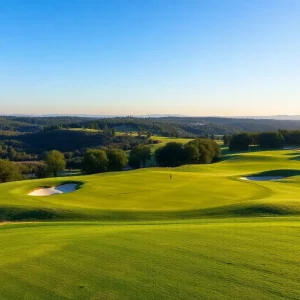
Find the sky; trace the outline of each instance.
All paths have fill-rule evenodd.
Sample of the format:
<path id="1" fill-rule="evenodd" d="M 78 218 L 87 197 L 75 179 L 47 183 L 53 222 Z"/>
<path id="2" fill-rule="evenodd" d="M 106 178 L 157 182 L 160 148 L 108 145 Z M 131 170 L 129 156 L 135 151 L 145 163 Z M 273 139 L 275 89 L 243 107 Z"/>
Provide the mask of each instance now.
<path id="1" fill-rule="evenodd" d="M 98 114 L 117 115 L 178 114 L 200 116 L 249 116 L 286 114 L 295 115 L 300 113 L 300 0 L 121 0 L 0 0 L 0 114 Z"/>

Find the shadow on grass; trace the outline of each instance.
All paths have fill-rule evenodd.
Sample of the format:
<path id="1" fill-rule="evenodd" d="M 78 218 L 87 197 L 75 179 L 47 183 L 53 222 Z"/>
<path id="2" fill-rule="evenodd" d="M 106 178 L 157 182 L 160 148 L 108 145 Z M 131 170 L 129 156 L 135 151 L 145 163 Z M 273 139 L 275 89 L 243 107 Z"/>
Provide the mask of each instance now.
<path id="1" fill-rule="evenodd" d="M 215 218 L 255 217 L 284 216 L 300 216 L 300 206 L 289 205 L 288 203 L 278 204 L 257 204 L 248 202 L 247 204 L 237 204 L 213 208 L 202 209 L 183 211 L 174 211 L 170 212 L 166 211 L 123 211 L 101 210 L 95 211 L 87 209 L 84 211 L 61 209 L 43 208 L 37 209 L 29 208 L 22 208 L 12 207 L 8 208 L 0 207 L 0 222 L 46 221 L 56 222 L 59 221 L 110 221 L 116 222 L 139 221 L 161 221 Z"/>
<path id="2" fill-rule="evenodd" d="M 289 160 L 294 160 L 292 161 L 296 160 L 300 160 L 300 155 L 299 154 L 296 156 L 292 156 L 294 157 L 289 158 Z"/>
<path id="3" fill-rule="evenodd" d="M 272 176 L 276 177 L 280 177 L 285 178 L 295 176 L 300 176 L 300 170 L 294 169 L 277 169 L 279 170 L 274 170 L 266 171 L 258 173 L 247 175 L 247 177 L 272 177 Z"/>

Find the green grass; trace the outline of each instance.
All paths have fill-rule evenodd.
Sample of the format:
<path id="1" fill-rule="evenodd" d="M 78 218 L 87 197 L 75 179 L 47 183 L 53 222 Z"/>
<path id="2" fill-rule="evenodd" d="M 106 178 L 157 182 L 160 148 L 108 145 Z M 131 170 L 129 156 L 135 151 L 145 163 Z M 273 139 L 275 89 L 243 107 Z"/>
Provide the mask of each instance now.
<path id="1" fill-rule="evenodd" d="M 0 185 L 0 218 L 4 221 L 19 221 L 0 226 L 0 299 L 300 299 L 300 234 L 300 200 L 299 151 L 285 150 L 281 151 L 254 151 L 246 153 L 228 153 L 221 162 L 209 165 L 190 165 L 172 169 L 158 168 L 142 169 L 134 171 L 109 173 L 86 176 L 74 176 L 71 180 L 80 183 L 79 189 L 73 193 L 46 197 L 27 196 L 28 192 L 40 186 L 51 186 L 66 182 L 66 177 L 15 182 Z M 246 175 L 285 176 L 281 181 L 244 181 L 239 178 Z M 21 221 L 44 221 L 31 223 Z M 174 179 L 168 179 L 171 172 Z"/>
<path id="2" fill-rule="evenodd" d="M 299 299 L 300 295 L 299 233 L 300 227 L 299 219 L 285 218 L 278 220 L 274 219 L 242 220 L 236 221 L 223 219 L 218 221 L 208 220 L 204 222 L 194 221 L 169 224 L 160 223 L 152 224 L 143 223 L 137 224 L 51 224 L 22 226 L 18 225 L 9 225 L 0 227 L 1 258 L 0 265 L 1 299 L 151 299 Z"/>
<path id="3" fill-rule="evenodd" d="M 72 176 L 72 181 L 79 181 L 83 183 L 80 189 L 72 194 L 56 195 L 48 197 L 40 197 L 26 196 L 30 191 L 40 186 L 53 186 L 65 182 L 66 178 L 57 178 L 14 182 L 0 185 L 0 220 L 29 220 L 33 219 L 64 220 L 116 220 L 120 221 L 133 220 L 167 220 L 217 216 L 222 217 L 231 217 L 249 215 L 293 215 L 300 214 L 300 204 L 299 197 L 300 189 L 299 162 L 291 159 L 293 151 L 262 151 L 231 155 L 221 162 L 209 165 L 189 165 L 176 168 L 151 168 L 132 171 L 107 173 L 88 176 Z M 285 171 L 288 177 L 280 181 L 246 182 L 239 177 L 264 172 L 272 171 L 282 175 Z M 168 179 L 171 172 L 174 179 Z"/>
<path id="4" fill-rule="evenodd" d="M 151 139 L 154 140 L 161 142 L 157 144 L 153 144 L 151 147 L 151 151 L 154 153 L 156 149 L 160 148 L 160 147 L 164 146 L 168 143 L 171 142 L 175 142 L 185 144 L 193 140 L 194 139 L 187 138 L 183 138 L 169 137 L 155 136 L 151 136 Z"/>
<path id="5" fill-rule="evenodd" d="M 78 131 L 89 132 L 93 132 L 98 133 L 96 132 L 101 132 L 101 130 L 86 128 L 70 128 L 66 130 L 74 131 Z"/>

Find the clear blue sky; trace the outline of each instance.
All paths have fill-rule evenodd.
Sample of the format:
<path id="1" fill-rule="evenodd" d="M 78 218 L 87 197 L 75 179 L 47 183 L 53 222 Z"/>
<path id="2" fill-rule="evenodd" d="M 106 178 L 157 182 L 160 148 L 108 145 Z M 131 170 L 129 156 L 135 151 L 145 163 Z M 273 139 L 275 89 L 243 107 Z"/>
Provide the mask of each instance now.
<path id="1" fill-rule="evenodd" d="M 300 114 L 300 0 L 294 0 L 151 0 L 124 0 L 120 1 L 106 0 L 0 0 L 0 113 L 17 113 L 40 114 L 52 113 L 71 114 L 159 114 L 163 113 L 197 115 L 251 115 Z"/>

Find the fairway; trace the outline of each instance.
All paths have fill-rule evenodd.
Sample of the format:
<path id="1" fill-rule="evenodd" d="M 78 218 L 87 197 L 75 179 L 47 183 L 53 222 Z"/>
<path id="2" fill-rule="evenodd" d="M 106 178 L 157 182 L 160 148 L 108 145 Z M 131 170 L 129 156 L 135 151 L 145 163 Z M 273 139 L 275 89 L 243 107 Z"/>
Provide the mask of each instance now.
<path id="1" fill-rule="evenodd" d="M 168 224 L 137 224 L 133 225 L 103 224 L 56 224 L 20 226 L 5 225 L 0 228 L 1 256 L 0 269 L 1 299 L 175 299 L 299 299 L 300 295 L 299 235 L 300 225 L 299 219 L 261 220 L 250 219 L 245 221 L 222 220 L 201 222 L 197 221 Z"/>
<path id="2" fill-rule="evenodd" d="M 221 162 L 208 165 L 189 165 L 176 168 L 153 168 L 131 171 L 72 177 L 72 184 L 78 184 L 78 189 L 71 193 L 41 197 L 28 196 L 29 192 L 39 187 L 52 186 L 71 182 L 61 178 L 13 182 L 0 185 L 0 215 L 3 222 L 0 228 L 1 257 L 0 266 L 0 299 L 300 299 L 300 261 L 300 184 L 298 152 L 290 150 L 227 154 Z M 256 181 L 240 179 L 246 176 L 280 176 L 279 180 Z"/>

